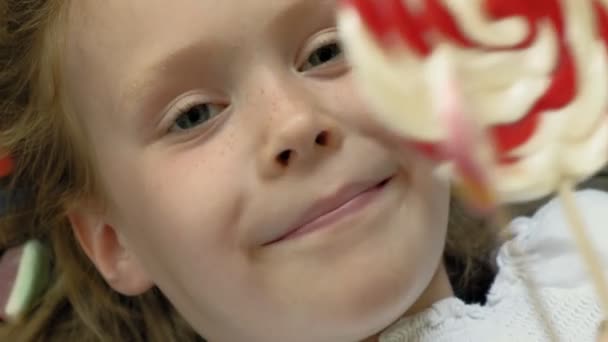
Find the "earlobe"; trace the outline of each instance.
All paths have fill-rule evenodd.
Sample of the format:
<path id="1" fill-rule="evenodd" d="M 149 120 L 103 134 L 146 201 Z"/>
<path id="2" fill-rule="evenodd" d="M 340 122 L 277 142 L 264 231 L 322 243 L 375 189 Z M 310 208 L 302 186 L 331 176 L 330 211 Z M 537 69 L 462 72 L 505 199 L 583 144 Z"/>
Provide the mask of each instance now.
<path id="1" fill-rule="evenodd" d="M 115 228 L 105 222 L 103 215 L 87 209 L 79 208 L 69 210 L 68 216 L 73 231 L 80 245 L 102 276 L 111 287 L 118 292 L 128 296 L 140 295 L 150 289 L 153 285 L 143 267 L 121 237 Z"/>

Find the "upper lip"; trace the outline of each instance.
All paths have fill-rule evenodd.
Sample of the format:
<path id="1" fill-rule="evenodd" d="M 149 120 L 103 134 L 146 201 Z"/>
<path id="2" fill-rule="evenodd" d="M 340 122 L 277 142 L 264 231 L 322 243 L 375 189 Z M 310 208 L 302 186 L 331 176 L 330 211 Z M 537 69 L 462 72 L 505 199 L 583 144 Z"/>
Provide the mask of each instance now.
<path id="1" fill-rule="evenodd" d="M 381 179 L 377 179 L 372 181 L 366 181 L 347 184 L 339 188 L 338 191 L 315 202 L 292 224 L 278 236 L 264 245 L 268 245 L 281 240 L 327 214 L 343 206 L 361 194 L 370 190 L 393 178 L 389 176 Z"/>

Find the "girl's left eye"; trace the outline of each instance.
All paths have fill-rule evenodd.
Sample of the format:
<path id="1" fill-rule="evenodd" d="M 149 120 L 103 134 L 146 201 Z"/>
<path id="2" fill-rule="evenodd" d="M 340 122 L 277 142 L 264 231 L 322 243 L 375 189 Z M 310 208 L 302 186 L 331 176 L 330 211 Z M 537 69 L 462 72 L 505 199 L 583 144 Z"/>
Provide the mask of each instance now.
<path id="1" fill-rule="evenodd" d="M 205 123 L 219 114 L 224 110 L 225 106 L 207 103 L 202 103 L 193 105 L 184 110 L 181 111 L 179 116 L 175 120 L 170 130 L 173 131 L 187 131 Z"/>
<path id="2" fill-rule="evenodd" d="M 308 57 L 304 64 L 300 67 L 299 71 L 304 72 L 309 70 L 323 65 L 334 61 L 339 58 L 342 58 L 343 52 L 342 48 L 339 42 L 335 41 L 324 44 L 318 48 L 313 51 Z"/>

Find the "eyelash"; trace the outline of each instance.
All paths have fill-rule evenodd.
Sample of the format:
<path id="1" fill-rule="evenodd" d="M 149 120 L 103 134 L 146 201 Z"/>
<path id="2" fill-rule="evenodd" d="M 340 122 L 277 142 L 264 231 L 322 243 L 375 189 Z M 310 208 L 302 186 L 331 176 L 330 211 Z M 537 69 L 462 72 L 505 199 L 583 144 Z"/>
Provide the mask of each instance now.
<path id="1" fill-rule="evenodd" d="M 202 102 L 192 101 L 182 106 L 178 109 L 168 133 L 176 133 L 188 131 L 202 125 L 203 126 L 224 111 L 225 106 L 208 102 Z M 336 62 L 336 59 L 343 59 L 343 51 L 339 40 L 335 37 L 332 37 L 321 40 L 311 52 L 307 54 L 305 62 L 298 69 L 299 72 L 304 72 L 309 71 L 306 69 L 313 69 L 325 66 L 327 64 Z M 198 106 L 207 106 L 208 110 L 207 113 L 203 114 L 209 116 L 204 121 L 187 128 L 176 128 L 178 125 L 178 121 Z M 318 65 L 312 65 L 311 60 L 314 54 L 327 47 L 331 47 L 335 50 L 329 51 L 335 53 L 338 48 L 337 57 L 332 57 L 325 61 L 321 60 Z M 218 106 L 223 108 L 216 113 L 212 112 L 213 106 Z"/>
<path id="2" fill-rule="evenodd" d="M 189 131 L 198 127 L 199 126 L 203 126 L 207 123 L 211 121 L 217 116 L 221 114 L 225 109 L 226 106 L 224 105 L 208 102 L 202 102 L 192 101 L 180 106 L 172 122 L 172 124 L 168 131 L 171 133 L 177 133 Z M 201 106 L 206 106 L 207 111 L 206 109 L 205 113 L 198 113 L 204 120 L 198 124 L 196 123 L 190 127 L 184 128 L 178 127 L 180 119 L 181 119 L 195 109 Z M 216 107 L 222 107 L 215 111 L 213 110 L 218 108 Z M 186 119 L 192 119 L 191 117 Z"/>
<path id="3" fill-rule="evenodd" d="M 326 38 L 320 41 L 312 51 L 308 53 L 305 60 L 302 64 L 298 69 L 298 71 L 303 72 L 307 71 L 306 68 L 307 64 L 311 64 L 310 61 L 311 57 L 322 49 L 332 46 L 335 46 L 336 49 L 339 49 L 338 56 L 322 63 L 316 66 L 310 66 L 311 69 L 317 68 L 322 66 L 326 64 L 335 62 L 337 58 L 342 59 L 343 57 L 343 52 L 342 47 L 339 40 L 335 36 L 330 38 Z M 330 52 L 335 52 L 334 50 Z"/>

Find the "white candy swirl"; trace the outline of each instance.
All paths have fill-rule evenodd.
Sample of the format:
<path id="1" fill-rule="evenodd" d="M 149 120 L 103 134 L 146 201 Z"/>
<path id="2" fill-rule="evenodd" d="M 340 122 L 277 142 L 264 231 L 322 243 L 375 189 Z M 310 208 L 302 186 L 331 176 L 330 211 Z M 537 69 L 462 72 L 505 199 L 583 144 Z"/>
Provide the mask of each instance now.
<path id="1" fill-rule="evenodd" d="M 528 22 L 519 16 L 500 20 L 491 20 L 482 12 L 484 0 L 443 0 L 443 5 L 452 15 L 466 37 L 481 46 L 504 49 L 499 51 L 477 48 L 465 48 L 446 39 L 434 45 L 432 53 L 425 58 L 406 48 L 405 44 L 397 51 L 385 52 L 364 25 L 355 10 L 347 8 L 339 14 L 339 25 L 347 53 L 352 63 L 361 88 L 378 114 L 378 119 L 389 128 L 409 138 L 423 142 L 440 143 L 447 137 L 446 128 L 441 122 L 431 88 L 438 75 L 437 62 L 445 58 L 450 60 L 471 114 L 477 122 L 485 127 L 514 123 L 528 115 L 531 109 L 548 90 L 560 59 L 560 38 L 549 20 L 538 22 L 538 33 L 533 43 L 525 48 L 507 49 L 523 41 L 529 34 Z M 510 202 L 534 199 L 552 193 L 563 180 L 580 181 L 592 175 L 604 166 L 608 157 L 608 117 L 606 113 L 608 97 L 608 59 L 605 43 L 600 36 L 592 2 L 580 0 L 561 0 L 567 44 L 572 56 L 576 70 L 577 92 L 573 101 L 558 109 L 541 113 L 540 122 L 532 136 L 523 144 L 507 153 L 518 160 L 514 164 L 493 164 L 498 193 L 502 201 Z M 602 6 L 608 6 L 608 0 L 601 0 Z"/>

